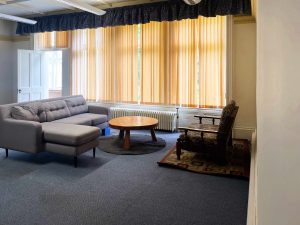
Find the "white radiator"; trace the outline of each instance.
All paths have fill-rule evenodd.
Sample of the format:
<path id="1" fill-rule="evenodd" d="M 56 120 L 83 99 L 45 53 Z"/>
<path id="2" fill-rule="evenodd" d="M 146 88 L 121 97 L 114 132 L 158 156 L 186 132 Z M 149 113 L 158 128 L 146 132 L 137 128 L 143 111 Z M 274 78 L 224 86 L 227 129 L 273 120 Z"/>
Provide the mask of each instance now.
<path id="1" fill-rule="evenodd" d="M 156 128 L 156 129 L 161 130 L 174 131 L 178 128 L 176 127 L 177 123 L 177 114 L 176 112 L 168 111 L 162 111 L 143 109 L 130 109 L 126 108 L 112 107 L 111 110 L 112 118 L 114 118 L 126 116 L 141 116 L 150 117 L 158 119 L 159 124 Z"/>

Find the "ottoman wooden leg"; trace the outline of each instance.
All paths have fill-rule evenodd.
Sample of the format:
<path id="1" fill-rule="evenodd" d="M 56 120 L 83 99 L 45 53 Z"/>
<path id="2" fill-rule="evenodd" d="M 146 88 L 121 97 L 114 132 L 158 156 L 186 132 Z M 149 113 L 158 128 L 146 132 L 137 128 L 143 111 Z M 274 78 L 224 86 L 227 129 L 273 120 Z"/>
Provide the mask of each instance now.
<path id="1" fill-rule="evenodd" d="M 96 148 L 93 148 L 93 158 L 95 158 Z"/>
<path id="2" fill-rule="evenodd" d="M 6 158 L 8 158 L 8 149 L 4 149 L 6 150 Z"/>

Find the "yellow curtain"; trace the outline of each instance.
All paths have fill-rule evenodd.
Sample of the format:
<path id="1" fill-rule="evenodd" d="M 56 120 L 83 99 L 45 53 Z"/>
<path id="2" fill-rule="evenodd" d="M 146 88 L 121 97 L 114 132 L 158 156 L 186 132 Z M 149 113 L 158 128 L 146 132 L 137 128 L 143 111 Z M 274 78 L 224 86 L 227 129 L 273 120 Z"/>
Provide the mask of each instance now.
<path id="1" fill-rule="evenodd" d="M 57 48 L 68 48 L 69 46 L 69 32 L 67 31 L 61 31 L 59 32 L 55 32 L 56 38 L 55 43 L 56 41 L 55 46 Z"/>
<path id="2" fill-rule="evenodd" d="M 53 32 L 45 32 L 43 33 L 35 33 L 34 36 L 34 49 L 38 50 L 43 49 L 48 49 L 53 47 L 52 44 L 54 40 Z"/>
<path id="3" fill-rule="evenodd" d="M 138 25 L 133 25 L 129 26 L 121 26 L 95 29 L 91 30 L 78 30 L 72 31 L 72 94 L 83 94 L 89 100 L 98 101 L 129 102 L 136 103 L 138 98 L 138 42 L 137 37 Z"/>
<path id="4" fill-rule="evenodd" d="M 96 96 L 96 84 L 97 86 L 96 73 L 96 29 L 86 29 L 84 30 L 75 30 L 71 32 L 72 38 L 71 48 L 72 56 L 72 79 L 71 77 L 72 83 L 72 94 L 81 94 L 85 96 L 89 100 L 95 100 Z"/>
<path id="5" fill-rule="evenodd" d="M 141 52 L 141 103 L 146 104 L 163 104 L 168 101 L 169 93 L 168 94 L 169 88 L 169 70 L 168 43 L 169 41 L 168 22 L 152 22 L 147 24 L 141 25 L 141 45 L 140 43 Z"/>
<path id="6" fill-rule="evenodd" d="M 226 63 L 225 58 L 225 42 L 226 38 L 225 27 L 225 17 L 208 18 L 200 17 L 197 19 L 190 19 L 178 21 L 160 23 L 156 22 L 141 25 L 141 70 L 141 103 L 173 105 L 177 105 L 193 107 L 222 107 L 225 103 L 225 67 Z"/>
<path id="7" fill-rule="evenodd" d="M 115 60 L 114 39 L 113 40 L 114 34 L 114 30 L 111 26 L 107 28 L 101 28 L 96 31 L 99 35 L 97 41 L 97 54 L 98 58 L 97 60 L 99 73 L 97 74 L 99 78 L 99 88 L 97 89 L 98 93 L 96 100 L 100 100 L 104 101 L 111 102 L 115 101 L 115 69 L 114 64 L 118 62 Z"/>
<path id="8" fill-rule="evenodd" d="M 34 49 L 40 50 L 44 49 L 59 48 L 68 48 L 69 46 L 69 32 L 67 31 L 63 31 L 59 32 L 50 32 L 38 33 L 34 34 Z"/>
<path id="9" fill-rule="evenodd" d="M 200 44 L 199 48 L 200 52 L 200 88 L 200 103 L 199 101 L 200 106 L 211 107 L 222 107 L 225 105 L 226 75 L 226 21 L 225 17 L 219 17 L 213 18 L 200 18 L 199 23 L 200 29 Z"/>
<path id="10" fill-rule="evenodd" d="M 118 26 L 113 28 L 115 32 L 114 36 L 115 38 L 115 60 L 112 61 L 116 68 L 115 79 L 115 95 L 116 93 L 115 101 L 120 102 L 125 102 L 136 103 L 138 100 L 138 25 L 129 25 L 125 26 Z"/>
<path id="11" fill-rule="evenodd" d="M 173 94 L 170 97 L 170 101 L 165 104 L 172 104 L 185 106 L 198 107 L 198 95 L 197 91 L 199 82 L 198 81 L 199 73 L 197 69 L 198 65 L 199 57 L 199 50 L 198 46 L 199 36 L 199 32 L 197 28 L 198 20 L 188 20 L 176 21 L 169 23 L 170 27 L 169 29 L 170 33 L 169 54 L 170 62 L 171 83 L 169 92 Z"/>

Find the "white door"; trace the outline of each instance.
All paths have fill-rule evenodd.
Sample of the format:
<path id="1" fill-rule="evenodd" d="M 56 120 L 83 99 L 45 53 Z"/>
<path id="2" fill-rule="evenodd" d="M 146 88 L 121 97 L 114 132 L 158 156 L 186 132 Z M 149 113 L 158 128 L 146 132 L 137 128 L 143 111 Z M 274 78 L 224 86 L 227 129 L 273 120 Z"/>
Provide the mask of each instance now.
<path id="1" fill-rule="evenodd" d="M 18 102 L 22 102 L 29 101 L 38 100 L 42 99 L 46 97 L 47 87 L 47 83 L 46 74 L 43 70 L 43 53 L 39 51 L 25 50 L 18 50 Z"/>

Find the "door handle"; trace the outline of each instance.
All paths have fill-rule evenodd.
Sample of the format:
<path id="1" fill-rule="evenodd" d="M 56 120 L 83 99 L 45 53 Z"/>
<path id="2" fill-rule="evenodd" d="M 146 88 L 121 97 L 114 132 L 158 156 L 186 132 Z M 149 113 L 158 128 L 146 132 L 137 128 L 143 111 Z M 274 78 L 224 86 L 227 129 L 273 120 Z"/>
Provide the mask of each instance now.
<path id="1" fill-rule="evenodd" d="M 18 93 L 21 93 L 23 91 L 20 89 L 18 89 Z"/>

